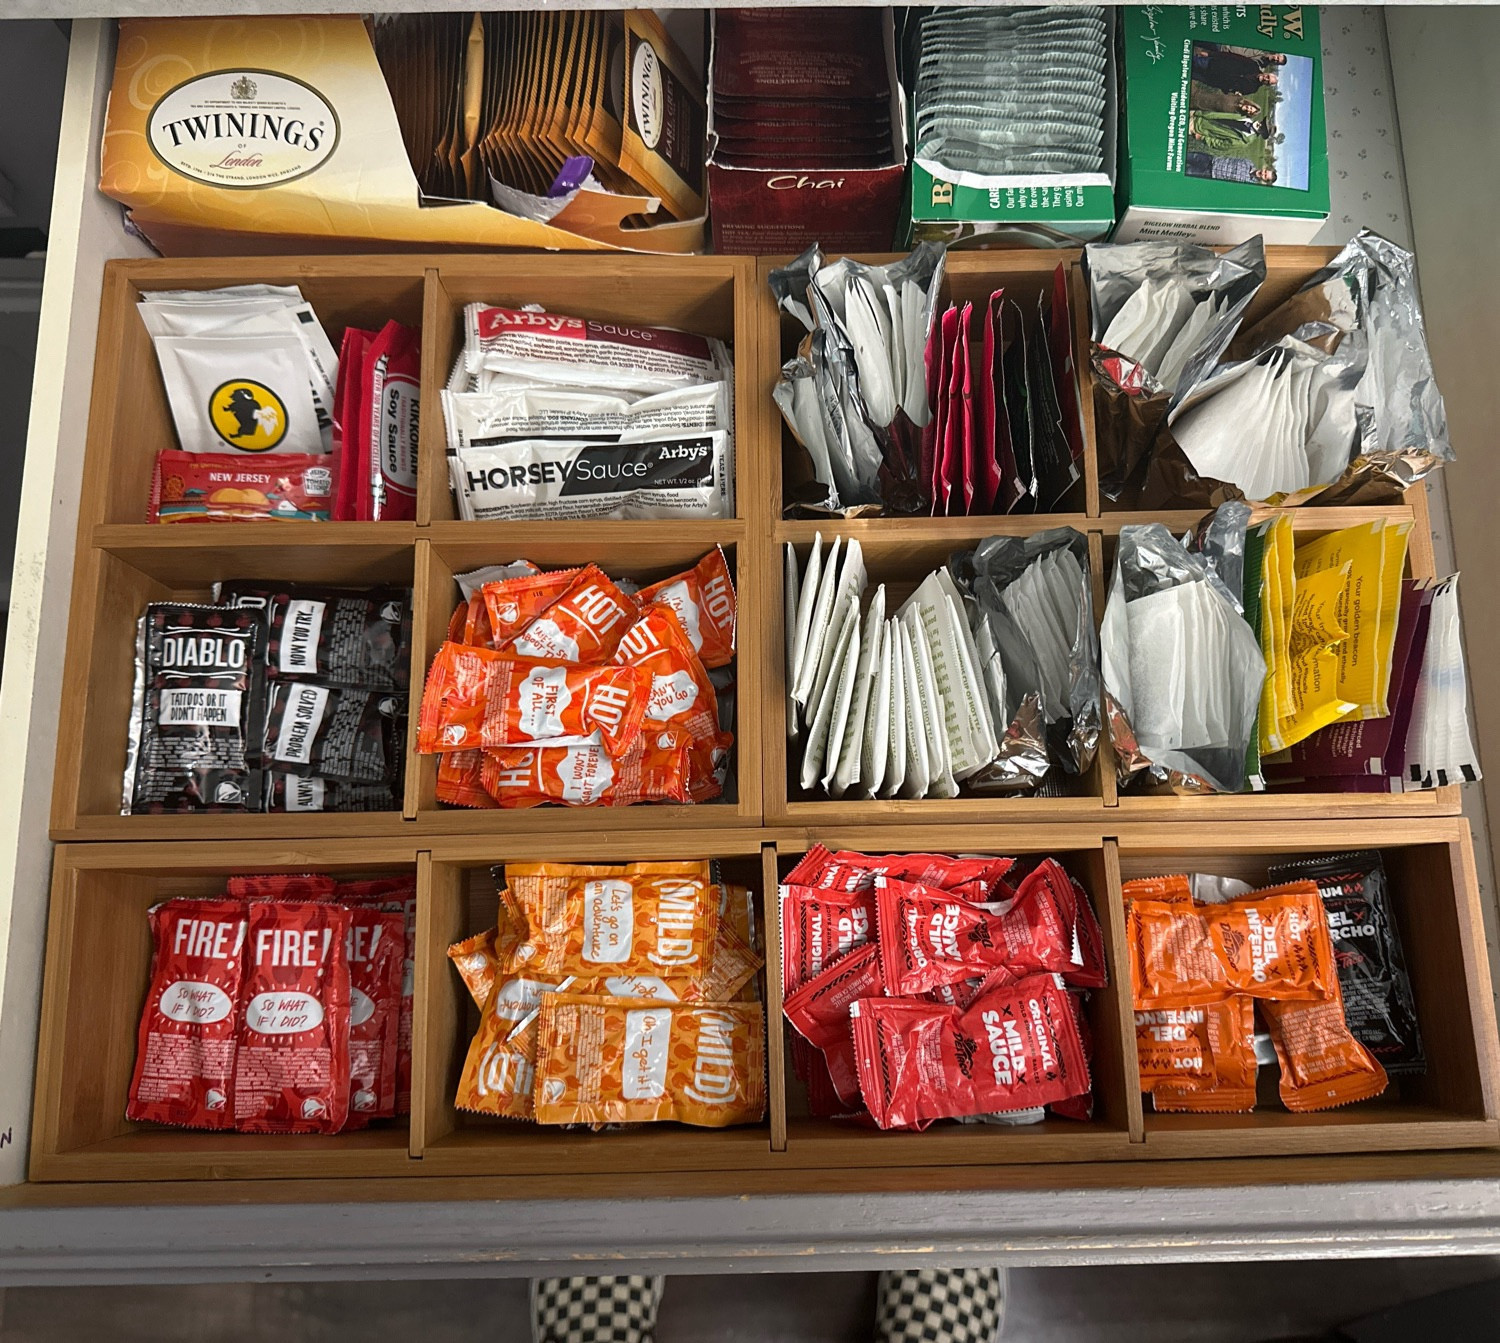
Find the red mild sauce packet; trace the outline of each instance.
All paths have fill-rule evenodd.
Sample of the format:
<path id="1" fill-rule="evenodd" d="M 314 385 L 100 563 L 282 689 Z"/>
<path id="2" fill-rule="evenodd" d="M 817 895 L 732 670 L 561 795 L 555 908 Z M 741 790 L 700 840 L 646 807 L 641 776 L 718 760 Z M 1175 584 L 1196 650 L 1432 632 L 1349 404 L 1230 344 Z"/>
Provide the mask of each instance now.
<path id="1" fill-rule="evenodd" d="M 205 1129 L 228 1129 L 234 1126 L 233 1081 L 235 1072 L 236 1004 L 239 998 L 248 907 L 240 901 L 182 900 L 171 900 L 150 909 L 149 918 L 154 947 L 149 990 L 139 1026 L 138 1048 L 126 1109 L 127 1119 Z"/>
<path id="2" fill-rule="evenodd" d="M 1005 879 L 1017 860 L 1007 857 L 960 858 L 928 853 L 869 855 L 848 851 L 830 852 L 822 845 L 813 845 L 787 877 L 787 883 L 848 891 L 873 889 L 877 875 L 924 885 L 980 903 L 1013 897 L 1015 893 Z"/>
<path id="3" fill-rule="evenodd" d="M 350 1098 L 346 1130 L 396 1113 L 399 1036 L 405 956 L 405 922 L 401 913 L 386 913 L 366 905 L 351 905 L 346 950 L 350 979 L 349 1042 Z"/>
<path id="4" fill-rule="evenodd" d="M 847 1107 L 860 1105 L 860 1088 L 850 1018 L 851 1005 L 863 999 L 878 998 L 883 991 L 877 947 L 868 944 L 839 958 L 785 1000 L 784 1009 L 787 1019 L 805 1040 L 820 1050 L 839 1100 Z"/>
<path id="5" fill-rule="evenodd" d="M 783 983 L 787 994 L 793 993 L 839 957 L 873 940 L 876 923 L 874 891 L 843 892 L 827 891 L 785 883 L 779 889 L 783 961 Z"/>
<path id="6" fill-rule="evenodd" d="M 1091 1083 L 1070 997 L 1051 975 L 1032 975 L 981 998 L 968 1009 L 905 999 L 865 999 L 852 1005 L 853 1035 L 862 1094 L 871 1116 L 881 1128 L 925 1128 L 934 1120 L 1013 1110 L 1055 1103 L 1087 1091 Z"/>
<path id="7" fill-rule="evenodd" d="M 351 917 L 347 909 L 331 903 L 284 903 L 267 901 L 250 903 L 234 1077 L 234 1125 L 242 1131 L 333 1133 L 342 1128 L 349 1112 L 349 970 L 345 946 Z"/>
<path id="8" fill-rule="evenodd" d="M 664 602 L 672 608 L 706 668 L 726 667 L 733 660 L 736 644 L 737 598 L 723 550 L 716 546 L 690 570 L 642 589 L 636 596 L 642 607 L 653 602 Z"/>

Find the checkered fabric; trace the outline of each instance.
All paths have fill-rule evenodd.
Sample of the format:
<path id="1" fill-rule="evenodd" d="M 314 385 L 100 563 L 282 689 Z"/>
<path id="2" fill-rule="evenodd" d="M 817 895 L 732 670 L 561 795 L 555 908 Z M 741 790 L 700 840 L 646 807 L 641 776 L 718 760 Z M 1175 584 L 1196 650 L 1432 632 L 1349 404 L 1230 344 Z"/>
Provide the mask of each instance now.
<path id="1" fill-rule="evenodd" d="M 652 1343 L 664 1282 L 661 1276 L 624 1275 L 620 1276 L 534 1279 L 531 1283 L 531 1316 L 533 1343 Z"/>
<path id="2" fill-rule="evenodd" d="M 877 1294 L 875 1343 L 996 1343 L 1003 1323 L 1004 1281 L 1002 1268 L 924 1269 L 880 1273 Z"/>

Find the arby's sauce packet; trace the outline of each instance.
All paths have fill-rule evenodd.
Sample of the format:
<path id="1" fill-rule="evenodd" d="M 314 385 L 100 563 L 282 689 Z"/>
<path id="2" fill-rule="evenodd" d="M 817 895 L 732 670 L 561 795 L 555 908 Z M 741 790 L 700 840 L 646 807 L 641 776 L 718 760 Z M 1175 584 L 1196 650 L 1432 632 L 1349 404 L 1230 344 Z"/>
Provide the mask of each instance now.
<path id="1" fill-rule="evenodd" d="M 154 950 L 146 1004 L 140 1022 L 137 1054 L 125 1113 L 129 1120 L 207 1129 L 228 1129 L 234 1126 L 233 1082 L 235 1073 L 236 1011 L 242 975 L 247 906 L 239 900 L 181 900 L 171 900 L 152 908 L 149 915 Z"/>
<path id="2" fill-rule="evenodd" d="M 244 979 L 241 990 L 234 1082 L 234 1126 L 243 1131 L 333 1133 L 344 1127 L 350 1104 L 349 1023 L 350 982 L 346 948 L 350 911 L 333 903 L 289 903 L 261 901 L 248 905 Z"/>
<path id="3" fill-rule="evenodd" d="M 541 1005 L 536 1069 L 535 1114 L 538 1122 L 604 1124 L 669 1120 L 697 1126 L 716 1127 L 759 1122 L 765 1114 L 766 1086 L 764 1013 L 760 1003 L 740 1002 L 695 1005 L 575 996 L 560 993 L 544 995 Z"/>
<path id="4" fill-rule="evenodd" d="M 917 1000 L 891 998 L 859 1000 L 851 1009 L 860 1086 L 867 1109 L 881 1128 L 924 1128 L 934 1120 L 1016 1110 L 1058 1102 L 1087 1091 L 1091 1083 L 1070 995 L 1051 974 L 1031 975 L 980 998 L 968 1010 Z"/>
<path id="5" fill-rule="evenodd" d="M 420 709 L 418 747 L 423 753 L 521 745 L 588 745 L 596 732 L 610 754 L 622 754 L 637 734 L 645 711 L 648 678 L 635 668 L 615 665 L 577 666 L 531 660 L 445 642 L 432 663 Z"/>
<path id="6" fill-rule="evenodd" d="M 806 1041 L 817 1048 L 821 1053 L 839 1100 L 847 1108 L 862 1104 L 850 1015 L 851 1006 L 860 1000 L 881 997 L 883 990 L 878 948 L 868 944 L 836 960 L 786 999 L 784 1009 L 787 1019 Z"/>
<path id="7" fill-rule="evenodd" d="M 728 666 L 733 659 L 736 645 L 737 603 L 735 591 L 723 550 L 718 545 L 687 571 L 642 589 L 636 596 L 642 606 L 659 600 L 673 609 L 689 639 L 707 668 Z"/>

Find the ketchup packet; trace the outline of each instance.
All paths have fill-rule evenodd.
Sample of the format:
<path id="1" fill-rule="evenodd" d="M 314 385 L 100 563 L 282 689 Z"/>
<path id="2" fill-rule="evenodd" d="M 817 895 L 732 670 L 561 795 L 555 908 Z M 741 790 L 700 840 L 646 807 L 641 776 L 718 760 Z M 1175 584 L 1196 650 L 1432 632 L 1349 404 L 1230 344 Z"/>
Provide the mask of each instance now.
<path id="1" fill-rule="evenodd" d="M 241 1131 L 334 1133 L 342 1128 L 350 1110 L 349 1013 L 350 984 L 346 948 L 350 911 L 332 903 L 289 903 L 265 901 L 249 905 L 244 978 L 241 990 L 234 1081 L 234 1123 Z"/>
<path id="2" fill-rule="evenodd" d="M 272 686 L 265 722 L 264 754 L 267 760 L 288 773 L 308 772 L 324 778 L 371 785 L 387 784 L 400 777 L 406 697 L 400 695 L 287 681 Z"/>
<path id="3" fill-rule="evenodd" d="M 261 665 L 262 628 L 257 613 L 212 606 L 150 603 L 139 624 L 136 672 L 122 812 L 251 811 L 257 803 L 260 783 L 252 764 L 258 751 L 264 687 Z"/>
<path id="4" fill-rule="evenodd" d="M 669 1120 L 696 1126 L 717 1127 L 760 1122 L 766 1107 L 764 1014 L 760 1004 L 743 1002 L 689 1005 L 546 994 L 541 1003 L 536 1071 L 535 1114 L 538 1122 L 603 1124 Z"/>
<path id="5" fill-rule="evenodd" d="M 851 1011 L 861 1090 L 867 1108 L 880 1128 L 926 1128 L 933 1120 L 1013 1110 L 1054 1103 L 1089 1090 L 1090 1080 L 1072 1003 L 1052 975 L 1031 975 L 980 998 L 967 1010 L 910 999 L 868 999 L 854 1003 Z"/>
<path id="6" fill-rule="evenodd" d="M 296 587 L 272 595 L 267 608 L 267 667 L 270 677 L 314 680 L 324 684 L 369 690 L 405 691 L 409 686 L 411 653 L 411 590 L 397 587 L 348 592 Z M 237 585 L 229 584 L 221 592 L 236 606 Z"/>
<path id="7" fill-rule="evenodd" d="M 779 887 L 779 909 L 783 963 L 783 987 L 788 996 L 821 973 L 839 957 L 872 941 L 876 927 L 876 898 L 872 889 L 849 892 L 830 891 L 784 883 Z"/>
<path id="8" fill-rule="evenodd" d="M 878 941 L 887 993 L 895 997 L 919 994 L 946 983 L 965 980 L 1000 966 L 1019 973 L 1068 970 L 1074 967 L 1069 911 L 1059 901 L 1056 888 L 1049 881 L 1028 879 L 1014 901 L 1001 905 L 974 905 L 946 893 L 881 876 L 876 882 Z"/>
<path id="9" fill-rule="evenodd" d="M 508 643 L 517 655 L 529 659 L 568 663 L 594 664 L 609 660 L 637 612 L 637 603 L 592 563 L 577 573 L 562 594 Z"/>
<path id="10" fill-rule="evenodd" d="M 861 1102 L 858 1072 L 850 1020 L 850 1007 L 859 1000 L 880 997 L 883 992 L 878 948 L 868 944 L 839 958 L 787 998 L 783 1006 L 788 1021 L 806 1040 L 820 1051 L 839 1099 L 845 1106 L 858 1107 Z"/>
<path id="11" fill-rule="evenodd" d="M 150 983 L 139 1026 L 137 1054 L 128 1095 L 126 1119 L 207 1129 L 228 1129 L 234 1126 L 233 1086 L 236 1040 L 236 1004 L 240 996 L 247 909 L 240 901 L 183 899 L 166 901 L 148 911 L 153 947 Z"/>
<path id="12" fill-rule="evenodd" d="M 405 956 L 405 921 L 401 913 L 385 913 L 365 905 L 349 906 L 349 926 L 346 938 L 346 957 L 349 969 L 349 1056 L 350 1084 L 348 1128 L 361 1127 L 372 1119 L 396 1115 L 399 1036 Z"/>
<path id="13" fill-rule="evenodd" d="M 147 520 L 152 523 L 192 523 L 258 520 L 281 521 L 326 521 L 330 519 L 333 482 L 327 455 L 281 455 L 253 459 L 241 455 L 190 453 L 168 450 L 158 453 L 153 470 Z"/>
<path id="14" fill-rule="evenodd" d="M 729 665 L 733 659 L 736 645 L 737 598 L 723 550 L 717 546 L 688 571 L 643 588 L 636 597 L 643 607 L 653 602 L 663 602 L 671 607 L 705 666 L 712 669 Z"/>
<path id="15" fill-rule="evenodd" d="M 488 631 L 481 630 L 476 619 L 466 628 L 464 642 L 470 645 L 504 650 L 520 632 L 567 591 L 582 569 L 574 568 L 520 576 L 484 583 L 478 592 L 488 621 Z"/>
<path id="16" fill-rule="evenodd" d="M 526 937 L 505 972 L 595 978 L 610 974 L 652 974 L 667 980 L 679 994 L 706 975 L 712 963 L 718 920 L 719 894 L 706 861 L 617 865 L 509 864 L 504 872 L 512 906 L 525 918 Z"/>
<path id="17" fill-rule="evenodd" d="M 429 670 L 419 717 L 418 749 L 424 753 L 519 745 L 588 745 L 595 734 L 610 754 L 623 753 L 638 733 L 645 711 L 649 677 L 635 668 L 610 665 L 584 667 L 536 661 L 445 642 Z"/>
<path id="18" fill-rule="evenodd" d="M 416 516 L 416 496 L 421 359 L 419 330 L 390 320 L 367 346 L 362 366 L 362 424 L 369 506 L 359 517 L 369 520 L 412 521 Z"/>

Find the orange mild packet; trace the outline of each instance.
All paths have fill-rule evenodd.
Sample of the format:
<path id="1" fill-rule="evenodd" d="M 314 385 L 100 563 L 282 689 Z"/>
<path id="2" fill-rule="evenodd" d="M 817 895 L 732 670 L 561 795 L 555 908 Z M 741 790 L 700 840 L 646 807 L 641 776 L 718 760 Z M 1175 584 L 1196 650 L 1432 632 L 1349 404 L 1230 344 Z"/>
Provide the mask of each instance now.
<path id="1" fill-rule="evenodd" d="M 671 1121 L 706 1127 L 756 1123 L 764 1117 L 766 1102 L 764 1015 L 760 1004 L 743 1002 L 690 1005 L 549 994 L 542 997 L 535 1081 L 535 1119 L 544 1124 L 594 1124 Z"/>
<path id="2" fill-rule="evenodd" d="M 516 972 L 552 976 L 575 975 L 588 981 L 614 975 L 654 975 L 666 981 L 680 998 L 712 969 L 718 925 L 719 894 L 706 861 L 618 865 L 510 864 L 504 871 L 510 900 L 524 921 L 527 936 L 508 968 Z"/>
<path id="3" fill-rule="evenodd" d="M 536 1011 L 540 1002 L 565 982 L 561 980 L 524 976 L 497 979 L 483 1008 L 479 1026 L 471 1040 L 454 1101 L 457 1109 L 508 1118 L 532 1119 L 538 1034 Z"/>
<path id="4" fill-rule="evenodd" d="M 497 928 L 492 928 L 448 946 L 447 954 L 476 1005 L 483 1010 L 498 975 L 498 960 L 496 952 Z"/>

